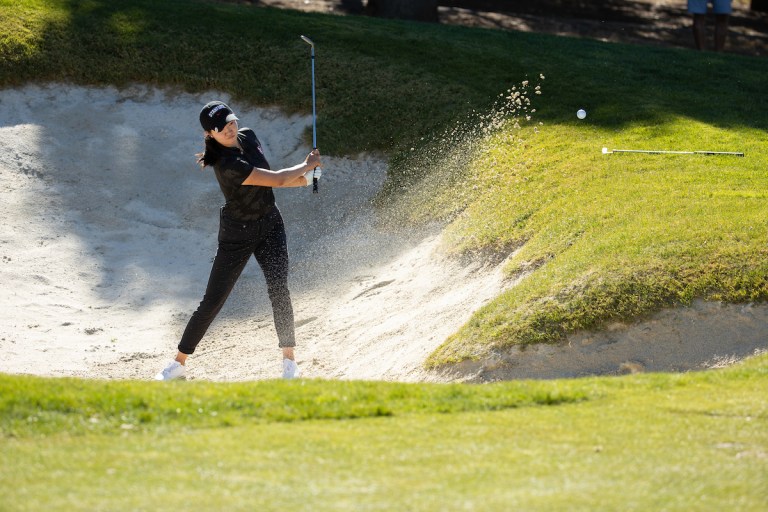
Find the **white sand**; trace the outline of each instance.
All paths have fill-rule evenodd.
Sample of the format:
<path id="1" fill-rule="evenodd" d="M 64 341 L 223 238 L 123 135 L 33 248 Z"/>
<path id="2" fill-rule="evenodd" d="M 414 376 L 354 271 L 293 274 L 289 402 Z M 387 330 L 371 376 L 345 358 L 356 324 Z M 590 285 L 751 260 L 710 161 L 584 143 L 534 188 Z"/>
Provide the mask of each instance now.
<path id="1" fill-rule="evenodd" d="M 174 354 L 179 337 L 203 293 L 214 252 L 221 195 L 211 170 L 200 171 L 193 161 L 202 139 L 197 117 L 200 107 L 213 98 L 230 102 L 244 125 L 255 129 L 274 169 L 300 162 L 309 150 L 301 135 L 311 126 L 311 116 L 284 116 L 276 109 L 250 109 L 217 92 L 201 95 L 164 92 L 137 86 L 125 90 L 49 86 L 0 91 L 0 211 L 3 221 L 0 227 L 0 372 L 58 376 L 150 379 Z M 425 357 L 506 285 L 499 268 L 464 267 L 440 254 L 440 233 L 420 233 L 407 238 L 375 229 L 370 200 L 383 182 L 387 164 L 370 156 L 325 159 L 320 194 L 314 196 L 308 188 L 277 190 L 278 203 L 286 220 L 292 264 L 291 287 L 297 324 L 297 357 L 305 377 L 412 381 L 478 378 L 542 377 L 617 372 L 616 365 L 633 363 L 639 369 L 679 369 L 679 361 L 657 366 L 643 362 L 649 344 L 631 343 L 633 329 L 643 329 L 643 324 L 613 330 L 629 341 L 620 354 L 606 357 L 610 349 L 593 350 L 579 359 L 548 356 L 532 361 L 511 354 L 503 367 L 537 368 L 541 371 L 499 372 L 498 360 L 472 366 L 463 374 L 429 374 L 421 368 Z M 228 302 L 189 362 L 189 378 L 221 381 L 278 378 L 281 362 L 263 279 L 256 262 L 250 262 Z M 710 361 L 742 357 L 767 344 L 765 307 L 750 308 L 754 322 L 736 322 L 712 308 L 700 317 L 726 328 L 739 343 L 722 344 L 717 329 L 684 331 L 687 319 L 660 322 L 691 350 L 678 352 L 682 358 Z M 563 347 L 544 347 L 535 352 L 567 354 Z M 580 347 L 612 345 L 579 340 Z"/>
<path id="2" fill-rule="evenodd" d="M 151 378 L 172 355 L 188 318 L 202 297 L 215 248 L 221 194 L 211 170 L 199 171 L 193 156 L 201 147 L 202 134 L 197 119 L 199 108 L 209 99 L 231 100 L 226 94 L 172 94 L 136 86 L 126 90 L 76 88 L 55 85 L 0 91 L 0 172 L 2 176 L 2 218 L 0 245 L 3 290 L 0 296 L 0 372 L 103 378 Z M 320 194 L 312 195 L 309 188 L 277 190 L 278 203 L 286 220 L 292 263 L 291 287 L 298 328 L 297 358 L 306 377 L 415 380 L 427 378 L 420 368 L 424 357 L 465 320 L 477 306 L 499 292 L 500 275 L 494 271 L 478 273 L 441 260 L 435 250 L 439 235 L 412 241 L 374 229 L 369 201 L 384 181 L 386 163 L 363 156 L 353 159 L 325 158 Z M 262 275 L 254 260 L 250 262 L 228 302 L 189 362 L 189 377 L 216 380 L 264 379 L 279 376 L 281 361 Z M 312 119 L 307 116 L 287 117 L 272 109 L 250 109 L 232 102 L 244 126 L 254 127 L 274 168 L 299 163 L 310 149 L 301 140 Z"/>
<path id="3" fill-rule="evenodd" d="M 728 366 L 745 358 L 765 351 L 768 346 L 768 307 L 764 304 L 723 304 L 696 300 L 690 307 L 668 309 L 660 312 L 643 321 L 631 324 L 617 323 L 600 332 L 580 332 L 569 335 L 563 343 L 514 349 L 478 363 L 465 363 L 445 374 L 442 378 L 482 382 L 497 380 L 569 378 L 596 375 L 611 375 L 650 372 L 679 372 L 703 370 Z"/>

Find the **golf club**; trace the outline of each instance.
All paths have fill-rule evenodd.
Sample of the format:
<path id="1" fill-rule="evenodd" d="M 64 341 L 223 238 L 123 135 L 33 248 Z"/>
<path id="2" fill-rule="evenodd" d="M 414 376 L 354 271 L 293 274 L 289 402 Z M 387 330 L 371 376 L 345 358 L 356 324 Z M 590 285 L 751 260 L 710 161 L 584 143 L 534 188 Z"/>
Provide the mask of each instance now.
<path id="1" fill-rule="evenodd" d="M 313 130 L 313 149 L 317 149 L 316 128 L 316 106 L 315 83 L 315 46 L 313 41 L 309 38 L 301 34 L 301 39 L 311 46 L 311 69 L 312 77 L 311 81 L 312 85 L 312 102 Z M 318 179 L 313 176 L 313 193 L 318 193 Z"/>
<path id="2" fill-rule="evenodd" d="M 653 150 L 634 150 L 616 149 L 610 150 L 606 147 L 602 147 L 602 154 L 625 153 L 633 153 L 656 154 L 679 154 L 702 155 L 723 155 L 744 157 L 744 152 L 728 152 L 706 151 L 675 151 Z"/>

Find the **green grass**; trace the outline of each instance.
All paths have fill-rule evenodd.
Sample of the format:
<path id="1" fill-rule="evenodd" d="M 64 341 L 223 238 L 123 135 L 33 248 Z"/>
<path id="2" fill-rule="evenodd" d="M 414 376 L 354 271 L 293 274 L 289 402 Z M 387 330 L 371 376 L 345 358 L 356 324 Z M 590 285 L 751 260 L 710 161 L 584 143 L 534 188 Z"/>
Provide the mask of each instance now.
<path id="1" fill-rule="evenodd" d="M 120 87 L 136 82 L 184 91 L 226 90 L 237 104 L 278 105 L 287 112 L 309 112 L 309 54 L 298 34 L 307 34 L 317 42 L 318 135 L 325 154 L 377 153 L 390 160 L 389 180 L 378 202 L 383 217 L 410 231 L 433 221 L 445 226 L 445 248 L 458 256 L 499 260 L 508 256 L 507 274 L 526 276 L 517 287 L 488 304 L 429 358 L 435 367 L 519 345 L 556 341 L 575 329 L 596 328 L 613 319 L 630 320 L 698 298 L 735 302 L 764 301 L 768 295 L 765 131 L 768 127 L 767 60 L 527 34 L 302 13 L 204 1 L 0 0 L 0 87 L 49 82 Z M 151 510 L 164 504 L 208 510 L 763 510 L 768 499 L 768 358 L 762 355 L 734 368 L 703 373 L 507 383 L 477 386 L 315 381 L 224 384 L 187 382 L 170 385 L 0 375 L 0 510 Z M 600 154 L 602 148 L 745 151 L 745 158 Z M 513 87 L 531 102 L 513 108 L 500 97 Z M 589 112 L 584 122 L 575 118 L 578 107 Z"/>
<path id="2" fill-rule="evenodd" d="M 479 190 L 467 200 L 466 207 L 452 217 L 446 234 L 452 251 L 475 253 L 484 248 L 495 254 L 516 251 L 505 266 L 509 275 L 530 274 L 519 284 L 482 309 L 431 358 L 432 364 L 443 364 L 515 345 L 556 341 L 573 331 L 599 328 L 610 320 L 635 320 L 665 307 L 690 304 L 696 298 L 737 303 L 765 301 L 768 296 L 768 204 L 765 200 L 768 178 L 764 170 L 768 155 L 759 142 L 763 136 L 755 129 L 725 129 L 677 117 L 664 125 L 665 138 L 645 139 L 648 128 L 623 129 L 620 134 L 597 127 L 543 126 L 538 134 L 527 133 L 524 145 L 490 144 L 478 157 L 470 179 Z M 602 146 L 653 149 L 736 149 L 746 151 L 746 158 L 669 155 L 600 154 Z M 430 215 L 447 202 L 441 196 L 419 203 Z M 567 148 L 558 148 L 567 139 Z"/>
<path id="3" fill-rule="evenodd" d="M 461 385 L 429 386 L 414 387 L 407 384 L 323 381 L 248 383 L 213 386 L 206 382 L 179 383 L 179 385 L 159 386 L 138 382 L 92 381 L 77 379 L 52 379 L 29 377 L 16 377 L 0 374 L 0 424 L 5 435 L 13 437 L 30 434 L 43 435 L 66 431 L 70 435 L 82 435 L 97 432 L 115 433 L 124 428 L 152 430 L 193 426 L 199 428 L 238 426 L 244 423 L 281 422 L 326 419 L 348 419 L 418 413 L 453 413 L 465 411 L 487 411 L 538 405 L 559 404 L 585 399 L 582 392 L 559 393 L 557 387 L 533 382 L 520 384 L 514 387 L 492 385 L 474 388 Z"/>
<path id="4" fill-rule="evenodd" d="M 768 356 L 762 355 L 729 369 L 679 375 L 649 374 L 625 377 L 468 385 L 404 384 L 337 382 L 174 383 L 109 382 L 0 376 L 0 495 L 4 496 L 4 510 L 155 510 L 162 502 L 202 510 L 467 510 L 762 510 L 768 498 Z"/>

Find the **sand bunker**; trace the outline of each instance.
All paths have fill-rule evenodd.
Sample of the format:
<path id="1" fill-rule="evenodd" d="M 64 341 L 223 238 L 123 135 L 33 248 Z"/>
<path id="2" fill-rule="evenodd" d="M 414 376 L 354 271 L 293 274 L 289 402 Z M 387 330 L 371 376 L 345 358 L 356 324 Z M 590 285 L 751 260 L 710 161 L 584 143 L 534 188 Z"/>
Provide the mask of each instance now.
<path id="1" fill-rule="evenodd" d="M 121 90 L 48 85 L 0 91 L 0 167 L 1 189 L 0 264 L 0 372 L 97 378 L 151 378 L 172 355 L 188 318 L 202 297 L 215 248 L 221 194 L 210 170 L 200 171 L 192 156 L 201 148 L 198 108 L 213 98 L 230 102 L 244 125 L 254 129 L 264 144 L 269 161 L 276 168 L 297 163 L 310 151 L 302 137 L 312 120 L 307 116 L 286 116 L 276 109 L 252 109 L 216 92 L 199 95 L 173 93 L 137 86 Z M 439 253 L 440 232 L 408 236 L 377 231 L 370 201 L 385 179 L 386 164 L 370 156 L 325 159 L 319 196 L 306 189 L 277 190 L 278 204 L 286 220 L 292 263 L 291 286 L 297 323 L 297 358 L 306 377 L 414 381 L 564 376 L 617 371 L 622 362 L 647 370 L 689 369 L 676 360 L 664 365 L 650 365 L 642 358 L 651 344 L 636 340 L 601 366 L 600 336 L 579 338 L 580 358 L 556 356 L 565 353 L 561 347 L 542 347 L 524 354 L 465 368 L 462 374 L 430 374 L 422 369 L 423 360 L 482 305 L 507 286 L 499 267 L 463 266 Z M 246 269 L 229 300 L 189 363 L 189 378 L 223 381 L 276 378 L 280 373 L 279 352 L 261 271 L 253 261 Z M 765 307 L 751 307 L 754 322 L 734 322 L 714 308 L 697 317 L 725 327 L 739 343 L 724 343 L 718 329 L 702 329 L 689 336 L 670 318 L 658 322 L 680 333 L 677 344 L 705 348 L 695 363 L 745 356 L 767 343 Z M 688 351 L 677 351 L 682 361 L 693 360 Z M 659 352 L 667 352 L 662 337 L 656 337 Z M 521 369 L 518 373 L 497 371 L 500 367 Z"/>
<path id="2" fill-rule="evenodd" d="M 768 346 L 768 309 L 765 305 L 745 304 L 739 305 L 697 301 L 690 307 L 669 309 L 660 312 L 643 321 L 631 324 L 617 323 L 600 332 L 581 332 L 570 335 L 563 343 L 514 349 L 479 362 L 464 363 L 444 373 L 443 378 L 475 382 L 516 379 L 543 379 L 581 377 L 592 375 L 614 375 L 647 372 L 682 372 L 724 367 L 766 350 Z"/>

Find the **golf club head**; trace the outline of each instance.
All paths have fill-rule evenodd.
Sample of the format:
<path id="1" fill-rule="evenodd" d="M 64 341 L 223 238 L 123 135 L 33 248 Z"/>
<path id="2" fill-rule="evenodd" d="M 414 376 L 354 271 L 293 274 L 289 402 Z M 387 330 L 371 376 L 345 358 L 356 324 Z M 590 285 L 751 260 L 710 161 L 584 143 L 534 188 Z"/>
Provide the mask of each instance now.
<path id="1" fill-rule="evenodd" d="M 301 39 L 314 48 L 314 42 L 306 36 L 302 35 L 301 34 Z"/>

